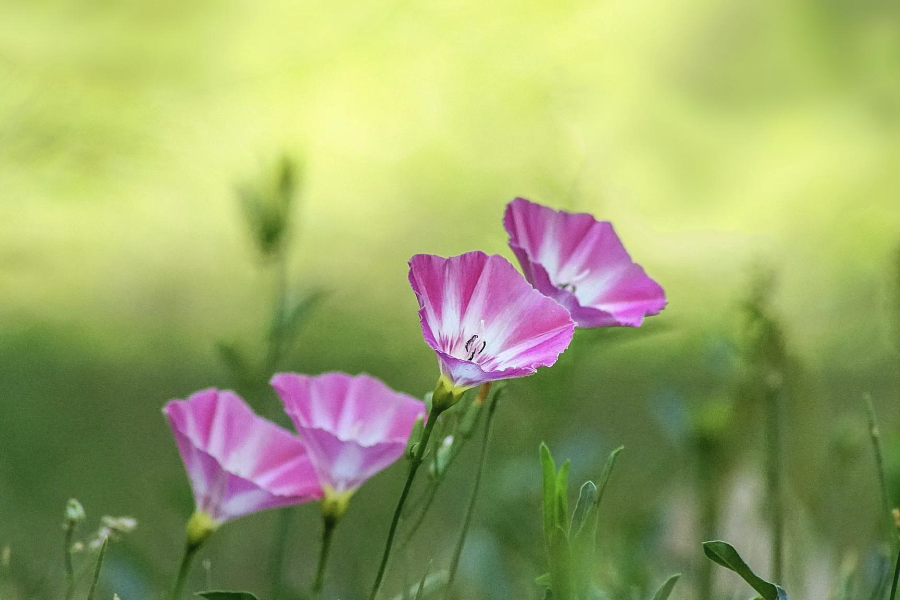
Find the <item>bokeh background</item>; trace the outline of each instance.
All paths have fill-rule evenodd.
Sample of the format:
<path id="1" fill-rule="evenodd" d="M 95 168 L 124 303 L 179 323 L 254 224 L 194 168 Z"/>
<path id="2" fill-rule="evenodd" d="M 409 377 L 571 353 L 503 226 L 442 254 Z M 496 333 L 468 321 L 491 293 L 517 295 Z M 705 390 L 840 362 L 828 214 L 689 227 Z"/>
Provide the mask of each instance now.
<path id="1" fill-rule="evenodd" d="M 291 295 L 325 291 L 281 369 L 366 371 L 415 396 L 431 390 L 437 373 L 433 355 L 422 341 L 405 263 L 413 253 L 455 254 L 477 248 L 511 257 L 501 223 L 503 205 L 516 195 L 612 221 L 635 259 L 666 287 L 670 306 L 642 328 L 580 334 L 558 367 L 512 383 L 502 405 L 481 503 L 463 561 L 459 598 L 539 598 L 533 579 L 545 570 L 540 537 L 538 444 L 545 439 L 559 459 L 572 458 L 575 483 L 597 476 L 609 449 L 626 445 L 604 502 L 597 579 L 617 597 L 644 596 L 671 571 L 685 574 L 674 598 L 693 598 L 701 566 L 698 477 L 689 429 L 708 402 L 740 406 L 742 309 L 757 264 L 776 272 L 770 308 L 784 327 L 794 376 L 784 418 L 791 596 L 824 597 L 849 559 L 864 561 L 882 531 L 878 488 L 867 442 L 862 394 L 872 393 L 886 441 L 900 438 L 897 276 L 900 269 L 900 5 L 890 0 L 513 0 L 348 1 L 2 0 L 0 14 L 0 544 L 10 549 L 0 592 L 13 598 L 52 597 L 62 585 L 62 510 L 69 496 L 82 500 L 92 524 L 103 514 L 135 516 L 140 526 L 111 550 L 103 588 L 128 600 L 153 597 L 173 576 L 192 504 L 182 467 L 160 409 L 165 401 L 204 387 L 238 385 L 215 348 L 224 341 L 250 356 L 261 353 L 273 298 L 273 269 L 259 258 L 235 189 L 286 152 L 303 164 L 302 182 L 293 208 L 288 266 Z M 736 410 L 723 442 L 721 533 L 765 574 L 768 536 L 761 501 L 762 422 L 753 411 Z M 361 489 L 337 535 L 327 596 L 360 599 L 371 584 L 390 513 L 404 476 L 400 464 Z M 213 586 L 267 592 L 268 552 L 278 521 L 275 512 L 239 519 L 216 534 L 204 552 Z M 473 443 L 449 480 L 404 568 L 395 565 L 389 590 L 450 558 L 478 451 Z M 300 591 L 310 583 L 320 533 L 316 506 L 299 508 L 291 534 L 289 583 Z M 276 415 L 275 395 L 261 389 L 246 393 L 260 413 Z M 716 581 L 723 593 L 750 591 L 723 572 Z M 197 568 L 192 588 L 204 587 L 204 569 Z"/>

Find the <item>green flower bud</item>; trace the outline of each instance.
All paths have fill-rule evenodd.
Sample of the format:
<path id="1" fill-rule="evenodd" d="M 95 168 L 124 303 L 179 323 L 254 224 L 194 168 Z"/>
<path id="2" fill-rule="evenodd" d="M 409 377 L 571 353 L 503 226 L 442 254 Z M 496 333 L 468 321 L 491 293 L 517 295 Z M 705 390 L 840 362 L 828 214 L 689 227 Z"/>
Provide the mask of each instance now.
<path id="1" fill-rule="evenodd" d="M 65 521 L 68 526 L 74 526 L 85 520 L 86 516 L 85 511 L 79 501 L 73 498 L 68 501 L 65 510 Z"/>

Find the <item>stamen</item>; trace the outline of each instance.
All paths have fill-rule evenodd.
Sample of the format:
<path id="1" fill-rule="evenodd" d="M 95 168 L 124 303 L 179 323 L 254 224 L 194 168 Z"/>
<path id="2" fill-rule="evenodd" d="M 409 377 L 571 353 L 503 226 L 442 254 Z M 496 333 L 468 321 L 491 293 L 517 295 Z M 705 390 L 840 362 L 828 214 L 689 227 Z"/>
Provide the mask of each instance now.
<path id="1" fill-rule="evenodd" d="M 574 284 L 570 283 L 563 283 L 556 286 L 560 289 L 564 291 L 568 291 L 574 294 L 576 291 L 576 287 Z"/>
<path id="2" fill-rule="evenodd" d="M 467 352 L 470 350 L 470 345 L 478 339 L 478 335 L 476 334 L 475 334 L 467 341 L 464 347 Z"/>

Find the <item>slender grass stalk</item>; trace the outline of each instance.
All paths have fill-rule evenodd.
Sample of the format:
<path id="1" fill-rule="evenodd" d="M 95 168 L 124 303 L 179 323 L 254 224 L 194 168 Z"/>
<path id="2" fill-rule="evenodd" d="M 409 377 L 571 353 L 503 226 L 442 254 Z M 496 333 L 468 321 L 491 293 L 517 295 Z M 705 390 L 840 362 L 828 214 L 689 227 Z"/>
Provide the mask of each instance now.
<path id="1" fill-rule="evenodd" d="M 772 520 L 772 543 L 771 566 L 772 578 L 781 583 L 783 572 L 784 518 L 782 500 L 781 429 L 780 424 L 781 390 L 779 385 L 767 381 L 766 388 L 766 411 L 767 415 L 766 440 L 767 462 L 767 486 L 769 507 Z"/>
<path id="2" fill-rule="evenodd" d="M 179 568 L 177 576 L 168 600 L 180 600 L 191 566 L 192 561 L 201 545 L 186 543 L 185 550 Z"/>
<path id="3" fill-rule="evenodd" d="M 64 556 L 66 576 L 66 587 L 65 600 L 71 600 L 74 595 L 76 585 L 76 581 L 72 553 L 72 548 L 74 541 L 75 523 L 67 520 L 64 541 L 65 546 L 64 551 Z"/>
<path id="4" fill-rule="evenodd" d="M 324 586 L 326 569 L 334 531 L 337 524 L 338 520 L 332 517 L 326 516 L 323 519 L 323 525 L 322 542 L 313 589 L 313 599 L 317 600 L 321 597 L 321 593 Z"/>
<path id="5" fill-rule="evenodd" d="M 391 522 L 382 558 L 370 596 L 370 600 L 375 600 L 381 587 L 393 546 L 394 539 L 400 519 L 418 470 L 422 463 L 427 446 L 439 415 L 446 408 L 439 408 L 434 404 L 428 417 L 422 437 L 410 462 L 409 470 L 407 478 Z"/>
<path id="6" fill-rule="evenodd" d="M 887 487 L 882 448 L 880 438 L 880 432 L 873 403 L 870 395 L 866 394 L 864 397 L 866 407 L 870 439 L 872 444 L 879 484 L 883 508 L 885 516 L 888 520 L 888 537 L 889 541 L 893 541 L 894 535 L 894 528 L 891 516 L 892 509 L 889 492 Z"/>
<path id="7" fill-rule="evenodd" d="M 442 479 L 436 479 L 429 486 L 425 493 L 426 494 L 422 502 L 422 508 L 418 513 L 415 520 L 411 526 L 405 537 L 399 544 L 398 549 L 402 550 L 406 549 L 423 523 L 427 514 L 437 495 Z"/>
<path id="8" fill-rule="evenodd" d="M 482 478 L 487 462 L 488 451 L 493 425 L 493 418 L 502 394 L 497 394 L 489 405 L 483 437 L 479 464 L 460 535 L 454 552 L 449 570 L 448 579 L 445 589 L 444 598 L 449 597 L 450 590 L 458 568 L 467 535 L 473 517 Z"/>
<path id="9" fill-rule="evenodd" d="M 98 557 L 87 599 L 88 600 L 93 600 L 96 592 L 106 552 L 109 543 L 109 539 L 107 536 L 104 540 L 100 548 Z"/>
<path id="10" fill-rule="evenodd" d="M 895 564 L 889 600 L 895 600 L 898 583 L 898 578 L 900 578 L 900 549 L 898 549 L 897 556 L 897 560 Z"/>

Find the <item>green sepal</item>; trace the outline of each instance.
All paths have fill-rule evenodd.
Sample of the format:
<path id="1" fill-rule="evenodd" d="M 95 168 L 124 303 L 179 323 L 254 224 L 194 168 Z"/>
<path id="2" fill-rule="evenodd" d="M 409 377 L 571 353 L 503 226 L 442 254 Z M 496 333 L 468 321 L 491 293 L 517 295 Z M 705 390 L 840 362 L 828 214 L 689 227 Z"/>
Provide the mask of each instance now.
<path id="1" fill-rule="evenodd" d="M 789 600 L 784 590 L 779 586 L 761 578 L 746 564 L 735 549 L 729 544 L 723 541 L 709 541 L 703 543 L 704 554 L 714 562 L 737 573 L 765 600 Z"/>
<path id="2" fill-rule="evenodd" d="M 415 422 L 406 446 L 405 453 L 406 458 L 411 460 L 416 453 L 417 447 L 421 441 L 424 433 L 424 417 L 419 416 Z"/>
<path id="3" fill-rule="evenodd" d="M 673 574 L 664 582 L 653 596 L 653 600 L 668 600 L 669 597 L 681 575 L 679 574 Z"/>

